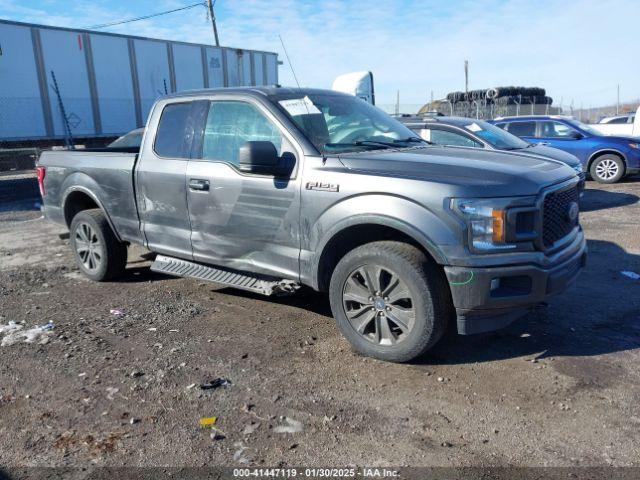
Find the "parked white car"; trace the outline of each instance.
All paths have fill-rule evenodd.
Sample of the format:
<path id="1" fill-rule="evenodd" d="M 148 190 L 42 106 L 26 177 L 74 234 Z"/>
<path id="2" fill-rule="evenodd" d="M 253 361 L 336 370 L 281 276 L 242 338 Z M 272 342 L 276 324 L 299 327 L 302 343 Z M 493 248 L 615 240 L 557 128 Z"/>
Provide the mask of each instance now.
<path id="1" fill-rule="evenodd" d="M 606 135 L 625 136 L 640 136 L 640 106 L 637 112 L 629 114 L 610 117 L 606 117 L 596 124 L 592 124 L 591 127 Z"/>

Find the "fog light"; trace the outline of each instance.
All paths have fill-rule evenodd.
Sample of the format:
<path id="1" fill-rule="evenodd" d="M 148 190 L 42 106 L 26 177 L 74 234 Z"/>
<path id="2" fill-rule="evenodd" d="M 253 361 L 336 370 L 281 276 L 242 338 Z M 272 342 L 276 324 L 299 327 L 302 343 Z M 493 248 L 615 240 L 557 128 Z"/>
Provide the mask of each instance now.
<path id="1" fill-rule="evenodd" d="M 493 291 L 494 291 L 500 288 L 500 280 L 499 278 L 495 278 L 491 280 L 490 286 L 490 290 Z"/>

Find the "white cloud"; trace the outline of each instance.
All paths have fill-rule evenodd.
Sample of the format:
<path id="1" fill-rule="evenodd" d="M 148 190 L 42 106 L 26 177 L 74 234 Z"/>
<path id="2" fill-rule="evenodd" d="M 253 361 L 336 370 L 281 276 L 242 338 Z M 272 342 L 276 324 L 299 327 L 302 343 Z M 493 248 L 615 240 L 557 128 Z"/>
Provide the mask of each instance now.
<path id="1" fill-rule="evenodd" d="M 470 60 L 470 88 L 484 88 L 497 85 L 543 86 L 558 104 L 561 97 L 567 106 L 573 97 L 577 105 L 597 105 L 615 101 L 616 84 L 620 82 L 624 99 L 640 98 L 640 66 L 636 60 L 636 26 L 640 13 L 640 3 L 621 0 L 587 0 L 571 2 L 560 0 L 457 1 L 400 1 L 330 0 L 322 2 L 306 2 L 290 0 L 219 0 L 216 8 L 221 41 L 224 45 L 275 51 L 285 60 L 278 36 L 282 35 L 301 83 L 308 86 L 329 87 L 334 77 L 345 72 L 366 69 L 374 72 L 379 103 L 393 103 L 397 89 L 403 102 L 422 103 L 433 89 L 436 97 L 464 88 L 463 61 Z M 47 8 L 24 7 L 16 0 L 0 0 L 0 17 L 67 26 L 83 26 L 136 16 L 142 13 L 119 2 L 84 2 L 81 9 L 63 7 L 67 2 L 51 1 Z M 207 43 L 212 42 L 212 34 L 203 9 L 196 8 L 185 12 L 108 29 L 122 33 Z M 155 11 L 187 4 L 176 0 L 164 0 L 156 4 Z M 287 64 L 280 68 L 281 84 L 294 84 Z"/>

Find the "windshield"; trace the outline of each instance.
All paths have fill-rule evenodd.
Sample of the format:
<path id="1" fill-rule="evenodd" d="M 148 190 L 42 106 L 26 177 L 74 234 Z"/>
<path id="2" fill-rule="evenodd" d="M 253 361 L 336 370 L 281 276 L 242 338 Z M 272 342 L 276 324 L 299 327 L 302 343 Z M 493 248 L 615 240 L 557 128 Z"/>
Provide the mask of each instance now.
<path id="1" fill-rule="evenodd" d="M 427 143 L 405 126 L 374 106 L 356 97 L 326 94 L 309 94 L 305 95 L 301 93 L 301 97 L 277 101 L 278 103 L 292 120 L 321 153 L 335 153 L 359 151 L 366 149 L 393 148 L 404 147 L 418 143 Z"/>
<path id="2" fill-rule="evenodd" d="M 502 150 L 513 150 L 526 148 L 531 144 L 496 126 L 480 120 L 477 120 L 465 125 L 465 128 L 488 143 L 494 148 Z"/>
<path id="3" fill-rule="evenodd" d="M 603 134 L 602 133 L 592 127 L 577 120 L 573 119 L 568 119 L 570 120 L 566 120 L 566 122 L 575 127 L 576 127 L 593 135 L 599 136 Z"/>

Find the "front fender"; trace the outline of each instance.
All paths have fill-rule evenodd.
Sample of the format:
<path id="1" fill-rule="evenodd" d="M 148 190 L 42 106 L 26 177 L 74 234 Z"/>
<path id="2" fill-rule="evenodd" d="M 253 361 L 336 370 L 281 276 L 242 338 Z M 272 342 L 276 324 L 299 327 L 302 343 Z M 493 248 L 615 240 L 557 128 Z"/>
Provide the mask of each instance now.
<path id="1" fill-rule="evenodd" d="M 309 231 L 308 243 L 310 256 L 308 263 L 313 285 L 318 285 L 319 262 L 326 246 L 335 235 L 347 228 L 357 225 L 380 225 L 393 228 L 409 236 L 422 246 L 439 264 L 447 264 L 447 258 L 442 248 L 443 246 L 460 244 L 460 238 L 453 223 L 448 223 L 428 209 L 412 200 L 401 196 L 374 194 L 368 194 L 348 198 L 336 203 L 323 212 Z"/>

